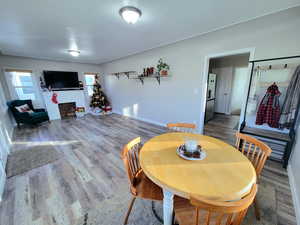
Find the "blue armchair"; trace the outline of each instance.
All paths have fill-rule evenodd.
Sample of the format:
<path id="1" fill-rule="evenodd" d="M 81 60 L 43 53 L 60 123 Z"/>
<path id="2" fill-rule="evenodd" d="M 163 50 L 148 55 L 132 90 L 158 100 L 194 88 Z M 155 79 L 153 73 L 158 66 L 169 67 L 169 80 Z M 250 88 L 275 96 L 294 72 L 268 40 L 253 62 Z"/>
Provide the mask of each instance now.
<path id="1" fill-rule="evenodd" d="M 48 114 L 45 110 L 46 109 L 34 109 L 31 100 L 15 100 L 7 102 L 7 104 L 15 119 L 17 123 L 18 127 L 20 127 L 20 124 L 26 124 L 35 125 L 43 122 L 48 121 L 50 122 Z M 24 112 L 20 112 L 14 107 L 23 105 L 26 104 L 27 104 L 33 112 L 33 113 Z"/>

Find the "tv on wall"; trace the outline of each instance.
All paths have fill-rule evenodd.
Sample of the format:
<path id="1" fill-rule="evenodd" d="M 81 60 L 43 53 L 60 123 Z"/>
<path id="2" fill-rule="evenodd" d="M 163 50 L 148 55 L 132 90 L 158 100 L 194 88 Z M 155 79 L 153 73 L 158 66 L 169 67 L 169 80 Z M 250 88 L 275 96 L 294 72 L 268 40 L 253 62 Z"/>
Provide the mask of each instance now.
<path id="1" fill-rule="evenodd" d="M 46 86 L 47 87 L 52 87 L 50 88 L 54 90 L 67 89 L 79 89 L 80 87 L 78 78 L 78 74 L 77 72 L 73 72 L 55 71 L 44 71 L 44 78 Z"/>

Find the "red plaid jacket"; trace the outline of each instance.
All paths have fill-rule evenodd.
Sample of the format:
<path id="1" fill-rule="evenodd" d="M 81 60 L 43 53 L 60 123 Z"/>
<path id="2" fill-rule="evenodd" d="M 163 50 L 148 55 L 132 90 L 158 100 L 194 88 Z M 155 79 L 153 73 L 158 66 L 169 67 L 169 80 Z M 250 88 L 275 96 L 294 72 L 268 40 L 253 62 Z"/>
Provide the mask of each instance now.
<path id="1" fill-rule="evenodd" d="M 279 97 L 281 94 L 276 84 L 274 84 L 269 87 L 268 86 L 267 92 L 261 102 L 259 108 L 257 112 L 256 123 L 257 125 L 261 125 L 265 123 L 267 123 L 270 127 L 277 128 L 279 127 L 280 112 Z"/>

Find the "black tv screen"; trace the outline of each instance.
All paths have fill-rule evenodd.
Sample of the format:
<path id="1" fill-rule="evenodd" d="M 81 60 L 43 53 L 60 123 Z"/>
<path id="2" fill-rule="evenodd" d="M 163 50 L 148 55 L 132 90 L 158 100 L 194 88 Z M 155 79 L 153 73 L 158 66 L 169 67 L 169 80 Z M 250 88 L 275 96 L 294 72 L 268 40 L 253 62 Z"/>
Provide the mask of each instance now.
<path id="1" fill-rule="evenodd" d="M 44 78 L 47 89 L 50 85 L 52 89 L 66 89 L 79 88 L 78 72 L 73 72 L 53 71 L 44 71 Z"/>

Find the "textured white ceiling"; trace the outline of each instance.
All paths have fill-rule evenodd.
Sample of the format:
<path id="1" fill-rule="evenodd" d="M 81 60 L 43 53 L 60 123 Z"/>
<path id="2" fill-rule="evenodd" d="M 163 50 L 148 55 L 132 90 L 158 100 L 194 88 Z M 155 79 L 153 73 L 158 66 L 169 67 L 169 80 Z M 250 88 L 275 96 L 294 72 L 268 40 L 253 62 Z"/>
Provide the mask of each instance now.
<path id="1" fill-rule="evenodd" d="M 141 0 L 130 3 L 136 5 L 141 9 L 143 14 L 140 20 L 134 25 L 126 24 L 117 13 L 124 4 L 124 0 L 0 0 L 0 50 L 3 54 L 57 60 L 93 63 L 102 63 L 170 43 L 237 23 L 245 21 L 268 14 L 299 5 L 300 0 L 181 0 Z M 78 58 L 71 57 L 67 52 L 68 49 L 77 47 L 82 53 Z"/>

